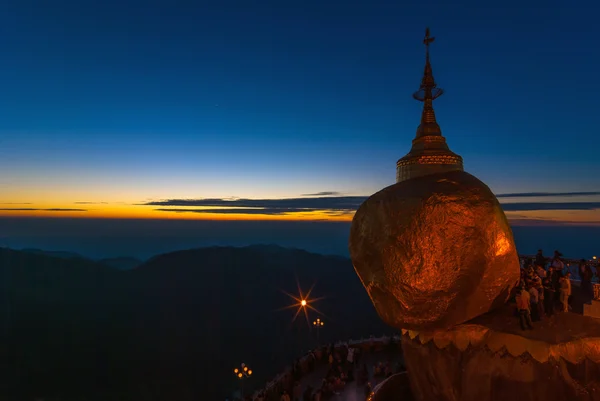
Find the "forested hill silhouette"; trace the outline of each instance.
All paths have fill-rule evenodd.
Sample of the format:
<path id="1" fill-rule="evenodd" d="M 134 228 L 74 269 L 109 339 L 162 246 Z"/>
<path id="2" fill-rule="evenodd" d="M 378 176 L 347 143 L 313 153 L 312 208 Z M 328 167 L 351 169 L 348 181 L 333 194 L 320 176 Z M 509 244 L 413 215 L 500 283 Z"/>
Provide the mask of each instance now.
<path id="1" fill-rule="evenodd" d="M 128 270 L 133 269 L 141 265 L 144 261 L 131 257 L 117 257 L 115 258 L 106 258 L 98 260 L 98 263 L 117 269 L 124 270 Z"/>
<path id="2" fill-rule="evenodd" d="M 144 261 L 131 257 L 115 257 L 111 258 L 105 258 L 96 260 L 97 263 L 113 268 L 124 270 L 129 270 L 141 265 Z M 32 248 L 26 248 L 21 250 L 21 251 L 35 254 L 67 259 L 80 259 L 93 260 L 76 253 L 64 251 L 49 251 Z"/>
<path id="3" fill-rule="evenodd" d="M 130 271 L 110 269 L 101 264 L 82 259 L 65 259 L 0 248 L 2 307 L 2 356 L 0 398 L 4 393 L 8 399 L 32 399 L 36 397 L 61 400 L 112 400 L 123 399 L 166 400 L 221 399 L 238 386 L 231 370 L 242 362 L 252 366 L 255 374 L 247 386 L 260 385 L 317 341 L 302 314 L 292 323 L 296 309 L 278 310 L 295 302 L 281 291 L 298 295 L 296 278 L 305 292 L 315 283 L 311 297 L 325 297 L 313 305 L 321 312 L 326 325 L 321 333 L 321 342 L 391 332 L 378 318 L 348 259 L 336 256 L 326 256 L 275 246 L 251 246 L 242 248 L 216 247 L 180 251 L 159 255 Z M 311 322 L 318 315 L 309 309 Z"/>
<path id="4" fill-rule="evenodd" d="M 87 259 L 79 254 L 73 252 L 61 251 L 49 251 L 33 248 L 27 248 L 22 250 L 23 252 L 32 253 L 40 255 L 52 256 L 55 257 L 69 259 Z"/>

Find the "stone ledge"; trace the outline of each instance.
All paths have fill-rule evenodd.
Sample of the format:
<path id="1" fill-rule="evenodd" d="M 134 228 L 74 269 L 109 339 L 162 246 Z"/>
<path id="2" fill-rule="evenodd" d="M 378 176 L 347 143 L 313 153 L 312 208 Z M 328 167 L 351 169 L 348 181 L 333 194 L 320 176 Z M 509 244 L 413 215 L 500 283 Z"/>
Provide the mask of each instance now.
<path id="1" fill-rule="evenodd" d="M 577 364 L 587 359 L 595 363 L 600 363 L 600 321 L 592 318 L 571 313 L 560 313 L 541 322 L 534 323 L 534 330 L 521 331 L 518 325 L 517 317 L 511 315 L 508 308 L 503 310 L 479 317 L 468 323 L 457 326 L 447 331 L 431 332 L 419 332 L 411 330 L 402 330 L 402 334 L 421 344 L 425 344 L 432 341 L 438 349 L 443 349 L 451 344 L 461 351 L 465 351 L 469 346 L 476 347 L 486 346 L 494 353 L 506 351 L 515 358 L 528 354 L 539 363 L 544 363 L 551 359 L 557 360 L 562 358 L 571 363 Z M 505 315 L 508 310 L 510 315 Z"/>

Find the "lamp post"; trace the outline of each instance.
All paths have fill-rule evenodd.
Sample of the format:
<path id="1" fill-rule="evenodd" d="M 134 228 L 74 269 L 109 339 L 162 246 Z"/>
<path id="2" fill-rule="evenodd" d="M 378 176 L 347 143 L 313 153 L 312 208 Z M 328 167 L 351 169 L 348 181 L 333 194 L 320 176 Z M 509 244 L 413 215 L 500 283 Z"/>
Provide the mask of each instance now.
<path id="1" fill-rule="evenodd" d="M 314 321 L 313 322 L 313 326 L 315 326 L 317 331 L 317 346 L 320 346 L 320 340 L 319 335 L 321 327 L 325 326 L 324 325 L 324 322 L 319 318 L 318 318 Z"/>
<path id="2" fill-rule="evenodd" d="M 244 398 L 244 380 L 248 378 L 252 375 L 252 371 L 245 363 L 241 363 L 240 368 L 236 368 L 234 369 L 234 373 L 239 380 L 240 378 L 241 384 L 241 395 L 242 401 Z"/>

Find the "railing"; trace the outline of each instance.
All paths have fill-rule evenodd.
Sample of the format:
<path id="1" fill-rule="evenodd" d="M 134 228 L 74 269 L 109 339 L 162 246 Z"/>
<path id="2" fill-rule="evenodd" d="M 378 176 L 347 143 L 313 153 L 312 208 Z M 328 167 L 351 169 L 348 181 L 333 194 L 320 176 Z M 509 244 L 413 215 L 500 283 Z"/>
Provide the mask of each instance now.
<path id="1" fill-rule="evenodd" d="M 586 261 L 586 265 L 590 267 L 594 267 L 595 271 L 594 277 L 592 279 L 593 299 L 600 300 L 600 261 L 597 259 L 589 259 L 584 261 Z M 582 259 L 561 258 L 561 259 L 565 265 L 565 269 L 571 273 L 571 281 L 576 285 L 580 285 L 580 280 L 578 266 Z M 525 261 L 535 259 L 535 255 L 518 255 L 522 266 Z"/>
<path id="2" fill-rule="evenodd" d="M 284 371 L 280 373 L 267 383 L 262 390 L 258 390 L 252 395 L 252 400 L 256 400 L 261 391 L 264 395 L 266 400 L 270 400 L 274 393 L 278 397 L 274 399 L 279 400 L 279 395 L 282 390 L 291 388 L 292 382 L 292 366 L 288 366 Z M 376 350 L 380 350 L 391 342 L 392 336 L 383 336 L 379 337 L 371 337 L 366 339 L 354 340 L 351 339 L 345 342 L 340 341 L 334 344 L 334 350 L 342 349 L 347 346 L 350 348 L 358 348 L 367 349 L 372 347 Z M 302 372 L 307 373 L 310 371 L 309 366 L 313 357 L 315 361 L 322 360 L 323 354 L 329 345 L 310 351 L 299 359 L 299 365 Z M 394 343 L 399 343 L 401 339 L 400 335 L 393 335 Z"/>
<path id="3" fill-rule="evenodd" d="M 565 266 L 565 270 L 569 271 L 571 274 L 572 280 L 578 281 L 580 279 L 578 267 L 581 259 L 561 258 Z M 596 259 L 590 259 L 586 261 L 586 265 L 590 267 L 594 267 L 596 273 L 591 281 L 600 282 L 600 262 Z M 525 261 L 531 261 L 535 259 L 535 255 L 518 255 L 522 266 L 523 266 Z"/>
<path id="4" fill-rule="evenodd" d="M 578 266 L 582 259 L 565 258 L 561 258 L 566 267 L 574 266 Z M 600 260 L 596 259 L 585 259 L 587 266 L 594 266 L 597 270 L 600 265 Z M 521 263 L 526 260 L 535 260 L 536 255 L 518 255 Z M 545 258 L 549 261 L 546 264 L 550 263 L 551 258 Z"/>
<path id="5" fill-rule="evenodd" d="M 409 383 L 408 373 L 406 371 L 392 375 L 377 385 L 372 391 L 367 398 L 367 401 L 405 400 L 411 400 L 413 399 Z"/>

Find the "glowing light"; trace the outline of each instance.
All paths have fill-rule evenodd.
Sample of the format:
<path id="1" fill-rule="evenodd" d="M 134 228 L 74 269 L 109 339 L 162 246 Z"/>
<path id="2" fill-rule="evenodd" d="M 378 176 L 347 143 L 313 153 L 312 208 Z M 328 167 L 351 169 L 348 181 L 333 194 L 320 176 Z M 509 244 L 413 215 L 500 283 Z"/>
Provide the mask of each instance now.
<path id="1" fill-rule="evenodd" d="M 594 261 L 595 260 L 598 258 L 595 256 L 592 257 Z"/>
<path id="2" fill-rule="evenodd" d="M 234 374 L 240 379 L 242 379 L 247 378 L 251 376 L 253 372 L 252 371 L 245 363 L 241 363 L 239 368 L 234 368 Z"/>
<path id="3" fill-rule="evenodd" d="M 311 305 L 320 300 L 324 299 L 323 297 L 315 298 L 310 299 L 310 295 L 314 287 L 314 283 L 306 294 L 303 294 L 298 281 L 296 278 L 297 289 L 298 289 L 299 296 L 295 296 L 283 290 L 281 291 L 295 301 L 293 304 L 280 309 L 278 310 L 283 310 L 293 308 L 297 308 L 294 316 L 292 320 L 292 324 L 300 314 L 303 310 L 307 324 L 310 328 L 310 321 L 308 315 L 308 308 L 316 312 L 321 315 L 324 314 L 318 310 Z"/>

